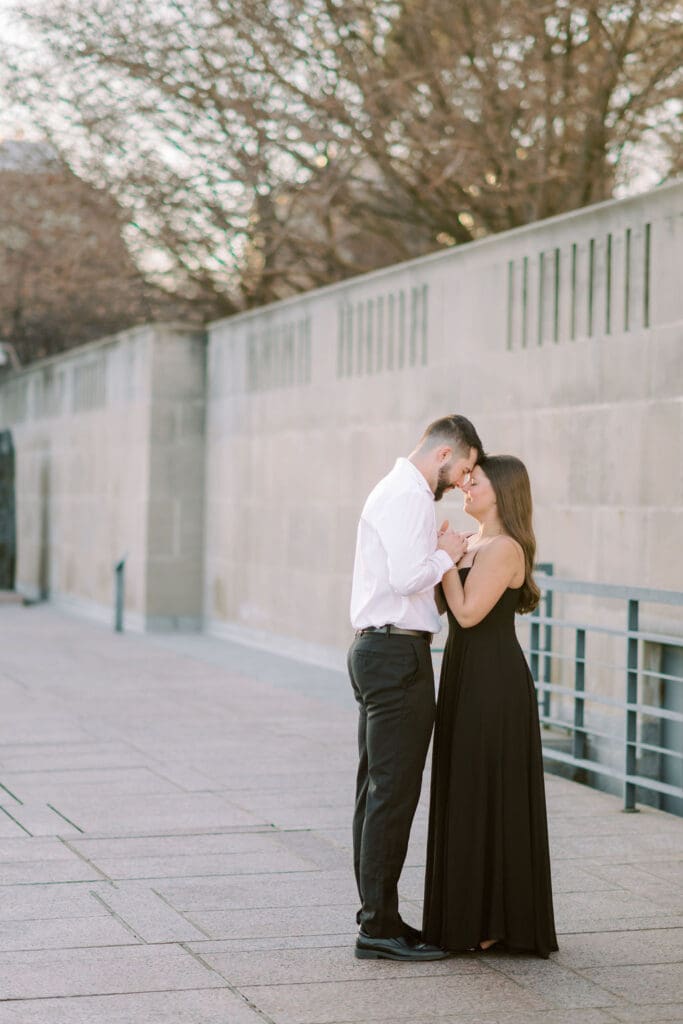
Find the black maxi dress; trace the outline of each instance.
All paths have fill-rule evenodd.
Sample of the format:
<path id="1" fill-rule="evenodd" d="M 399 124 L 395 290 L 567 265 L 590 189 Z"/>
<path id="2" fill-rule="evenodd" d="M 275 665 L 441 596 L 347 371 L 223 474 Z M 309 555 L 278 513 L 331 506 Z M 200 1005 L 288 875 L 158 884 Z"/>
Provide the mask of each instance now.
<path id="1" fill-rule="evenodd" d="M 443 659 L 435 725 L 423 927 L 424 939 L 453 951 L 466 951 L 486 939 L 500 939 L 508 950 L 534 953 L 544 958 L 558 948 L 554 924 L 541 743 L 536 692 L 531 674 L 516 636 L 514 621 L 520 590 L 508 588 L 482 622 L 464 630 L 448 610 L 449 632 Z M 469 568 L 459 570 L 464 585 Z"/>

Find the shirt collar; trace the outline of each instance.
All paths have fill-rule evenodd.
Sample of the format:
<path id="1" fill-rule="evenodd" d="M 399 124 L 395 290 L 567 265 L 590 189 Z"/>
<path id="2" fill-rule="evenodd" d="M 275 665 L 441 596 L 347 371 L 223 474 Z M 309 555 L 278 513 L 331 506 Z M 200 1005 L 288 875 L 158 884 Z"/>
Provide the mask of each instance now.
<path id="1" fill-rule="evenodd" d="M 426 491 L 433 500 L 434 494 L 426 479 L 417 467 L 406 457 L 399 457 L 396 461 L 395 467 L 408 474 Z"/>

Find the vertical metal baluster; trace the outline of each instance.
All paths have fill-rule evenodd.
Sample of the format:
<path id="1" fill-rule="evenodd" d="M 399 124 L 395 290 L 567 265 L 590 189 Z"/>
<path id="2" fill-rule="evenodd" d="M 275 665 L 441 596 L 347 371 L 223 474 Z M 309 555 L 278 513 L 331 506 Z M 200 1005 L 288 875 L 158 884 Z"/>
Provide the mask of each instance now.
<path id="1" fill-rule="evenodd" d="M 572 754 L 574 758 L 583 759 L 585 755 L 584 709 L 585 702 L 583 696 L 585 689 L 585 668 L 586 630 L 580 628 L 576 630 L 574 695 L 574 725 Z"/>
<path id="2" fill-rule="evenodd" d="M 627 668 L 625 742 L 625 764 L 624 811 L 631 812 L 636 811 L 636 787 L 634 783 L 628 781 L 628 777 L 633 777 L 636 772 L 637 710 L 628 706 L 637 704 L 638 696 L 638 638 L 629 635 L 627 639 Z M 639 604 L 637 600 L 631 599 L 628 603 L 628 627 L 629 634 L 638 631 L 639 615 Z"/>
<path id="3" fill-rule="evenodd" d="M 539 666 L 540 625 L 538 621 L 538 607 L 530 614 L 530 668 L 533 680 L 537 688 L 537 700 L 538 700 Z"/>
<path id="4" fill-rule="evenodd" d="M 125 587 L 125 558 L 122 558 L 115 566 L 115 632 L 123 632 L 124 597 Z"/>
<path id="5" fill-rule="evenodd" d="M 543 713 L 545 717 L 550 717 L 551 711 L 551 695 L 550 688 L 552 677 L 552 625 L 545 623 L 543 631 L 543 682 L 546 687 L 543 692 Z M 546 618 L 553 618 L 553 592 L 549 589 L 544 596 L 544 614 Z M 553 574 L 553 565 L 548 565 L 545 572 L 549 576 Z"/>

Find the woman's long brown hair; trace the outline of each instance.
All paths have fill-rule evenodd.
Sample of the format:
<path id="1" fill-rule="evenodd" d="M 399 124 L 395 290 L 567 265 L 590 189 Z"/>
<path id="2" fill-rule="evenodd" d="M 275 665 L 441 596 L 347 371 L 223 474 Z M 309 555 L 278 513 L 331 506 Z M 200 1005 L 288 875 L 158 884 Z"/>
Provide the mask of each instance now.
<path id="1" fill-rule="evenodd" d="M 536 541 L 532 524 L 532 501 L 530 483 L 526 468 L 519 458 L 508 455 L 484 456 L 479 465 L 492 486 L 496 496 L 498 516 L 506 533 L 518 542 L 523 549 L 525 562 L 525 578 L 519 595 L 518 608 L 519 613 L 528 613 L 535 609 L 540 599 L 540 591 L 533 578 L 533 568 L 536 550 Z"/>

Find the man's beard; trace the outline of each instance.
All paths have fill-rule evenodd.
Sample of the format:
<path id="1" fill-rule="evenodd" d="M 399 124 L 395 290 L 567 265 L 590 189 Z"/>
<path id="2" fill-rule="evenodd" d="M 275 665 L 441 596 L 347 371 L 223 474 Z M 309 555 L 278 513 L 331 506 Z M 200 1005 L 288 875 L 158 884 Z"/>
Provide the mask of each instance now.
<path id="1" fill-rule="evenodd" d="M 454 485 L 450 482 L 449 475 L 449 471 L 450 467 L 440 466 L 437 484 L 434 494 L 434 500 L 439 502 L 446 490 L 452 489 Z"/>

